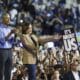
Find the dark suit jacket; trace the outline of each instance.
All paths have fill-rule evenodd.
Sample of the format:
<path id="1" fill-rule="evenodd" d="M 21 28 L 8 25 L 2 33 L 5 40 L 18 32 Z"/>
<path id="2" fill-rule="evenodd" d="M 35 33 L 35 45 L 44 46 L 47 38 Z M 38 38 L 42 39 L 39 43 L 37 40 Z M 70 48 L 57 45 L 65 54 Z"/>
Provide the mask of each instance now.
<path id="1" fill-rule="evenodd" d="M 63 80 L 75 80 L 74 75 L 73 77 L 72 71 L 67 72 L 65 75 L 64 73 Z M 79 78 L 80 76 L 80 72 L 78 72 L 79 74 Z"/>

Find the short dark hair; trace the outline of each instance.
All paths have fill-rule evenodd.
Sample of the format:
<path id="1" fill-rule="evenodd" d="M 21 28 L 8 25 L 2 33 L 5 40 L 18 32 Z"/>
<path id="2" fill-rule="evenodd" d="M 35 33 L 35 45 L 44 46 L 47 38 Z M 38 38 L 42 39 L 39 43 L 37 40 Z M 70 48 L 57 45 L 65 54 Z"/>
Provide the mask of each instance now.
<path id="1" fill-rule="evenodd" d="M 22 28 L 22 34 L 26 34 L 26 30 L 30 29 L 29 28 L 29 25 L 32 23 L 28 22 L 27 23 L 23 23 Z"/>
<path id="2" fill-rule="evenodd" d="M 5 16 L 9 16 L 10 18 L 10 14 L 8 13 L 3 13 L 2 16 L 2 20 Z"/>

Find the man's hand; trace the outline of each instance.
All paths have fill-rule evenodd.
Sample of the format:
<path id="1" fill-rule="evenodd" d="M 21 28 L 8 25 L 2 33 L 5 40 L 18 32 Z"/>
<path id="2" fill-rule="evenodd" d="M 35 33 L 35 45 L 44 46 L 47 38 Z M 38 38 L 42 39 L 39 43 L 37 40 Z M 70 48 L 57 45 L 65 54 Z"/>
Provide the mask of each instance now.
<path id="1" fill-rule="evenodd" d="M 11 31 L 5 38 L 5 40 L 8 40 L 10 36 L 14 33 L 16 33 L 16 29 L 15 29 L 11 30 Z"/>
<path id="2" fill-rule="evenodd" d="M 11 33 L 16 33 L 17 32 L 16 28 L 15 28 L 11 30 Z"/>

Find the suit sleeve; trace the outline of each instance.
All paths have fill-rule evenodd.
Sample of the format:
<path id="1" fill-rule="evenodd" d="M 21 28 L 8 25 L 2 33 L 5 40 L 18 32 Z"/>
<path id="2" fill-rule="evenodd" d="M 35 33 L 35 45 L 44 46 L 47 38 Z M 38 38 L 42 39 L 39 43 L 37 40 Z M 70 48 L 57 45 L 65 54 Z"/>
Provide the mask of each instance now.
<path id="1" fill-rule="evenodd" d="M 63 75 L 63 80 L 69 80 L 68 75 L 70 74 L 67 73 Z"/>

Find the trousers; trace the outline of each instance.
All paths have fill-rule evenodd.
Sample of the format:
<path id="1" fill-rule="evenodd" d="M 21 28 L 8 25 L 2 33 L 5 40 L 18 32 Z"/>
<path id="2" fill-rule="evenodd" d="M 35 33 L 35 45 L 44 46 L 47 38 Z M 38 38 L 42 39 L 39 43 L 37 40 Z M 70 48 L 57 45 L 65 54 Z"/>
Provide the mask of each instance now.
<path id="1" fill-rule="evenodd" d="M 28 68 L 28 74 L 29 80 L 36 80 L 36 64 L 28 64 L 24 65 Z"/>
<path id="2" fill-rule="evenodd" d="M 11 76 L 12 62 L 12 50 L 10 49 L 0 49 L 0 80 L 10 80 Z"/>

